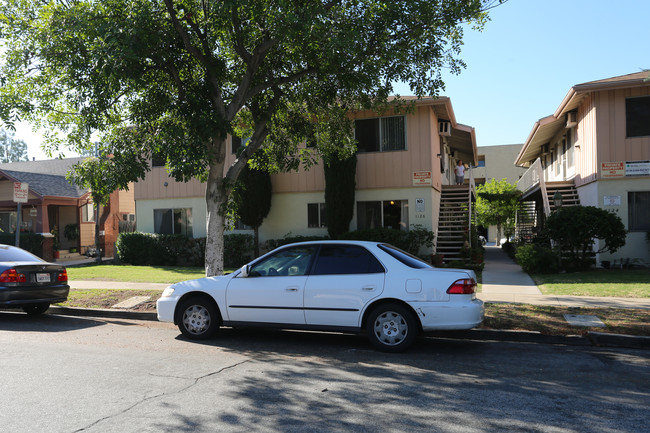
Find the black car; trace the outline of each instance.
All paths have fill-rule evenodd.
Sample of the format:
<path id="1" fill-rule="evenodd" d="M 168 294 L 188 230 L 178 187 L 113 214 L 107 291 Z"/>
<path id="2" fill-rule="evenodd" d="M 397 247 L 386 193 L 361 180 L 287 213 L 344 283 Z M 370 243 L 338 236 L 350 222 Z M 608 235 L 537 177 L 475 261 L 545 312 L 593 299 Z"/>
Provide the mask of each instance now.
<path id="1" fill-rule="evenodd" d="M 44 313 L 49 307 L 51 303 L 63 302 L 67 299 L 69 291 L 67 272 L 64 266 L 47 262 L 29 252 L 13 246 L 0 244 L 0 308 L 21 308 L 28 314 L 34 315 Z"/>

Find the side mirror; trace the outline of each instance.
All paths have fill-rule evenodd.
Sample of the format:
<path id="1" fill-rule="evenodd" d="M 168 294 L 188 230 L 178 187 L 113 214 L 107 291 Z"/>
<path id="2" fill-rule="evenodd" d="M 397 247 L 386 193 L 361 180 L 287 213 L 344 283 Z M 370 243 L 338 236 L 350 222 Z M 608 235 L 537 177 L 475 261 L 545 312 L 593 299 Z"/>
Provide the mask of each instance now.
<path id="1" fill-rule="evenodd" d="M 250 265 L 245 265 L 241 268 L 240 269 L 240 276 L 244 278 L 245 278 L 249 277 L 250 271 Z"/>

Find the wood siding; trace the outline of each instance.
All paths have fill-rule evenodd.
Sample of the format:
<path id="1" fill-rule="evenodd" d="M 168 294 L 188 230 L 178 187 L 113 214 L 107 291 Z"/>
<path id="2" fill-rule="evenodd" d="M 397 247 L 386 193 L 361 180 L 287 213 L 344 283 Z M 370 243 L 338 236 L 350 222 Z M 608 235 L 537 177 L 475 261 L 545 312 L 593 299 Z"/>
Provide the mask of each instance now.
<path id="1" fill-rule="evenodd" d="M 577 187 L 595 180 L 598 172 L 596 157 L 596 151 L 598 143 L 596 133 L 596 108 L 592 97 L 587 97 L 578 110 L 578 124 L 575 136 L 575 156 L 576 174 L 575 181 Z"/>
<path id="2" fill-rule="evenodd" d="M 167 174 L 165 167 L 153 167 L 146 175 L 144 180 L 139 181 L 134 189 L 134 196 L 135 200 L 148 199 L 166 199 L 190 197 L 205 196 L 206 185 L 193 178 L 190 182 L 177 182 Z"/>
<path id="3" fill-rule="evenodd" d="M 650 95 L 650 86 L 632 88 L 598 92 L 596 96 L 598 151 L 598 163 L 617 161 L 634 161 L 650 159 L 650 136 L 642 137 L 626 138 L 626 108 L 625 104 L 626 98 Z"/>

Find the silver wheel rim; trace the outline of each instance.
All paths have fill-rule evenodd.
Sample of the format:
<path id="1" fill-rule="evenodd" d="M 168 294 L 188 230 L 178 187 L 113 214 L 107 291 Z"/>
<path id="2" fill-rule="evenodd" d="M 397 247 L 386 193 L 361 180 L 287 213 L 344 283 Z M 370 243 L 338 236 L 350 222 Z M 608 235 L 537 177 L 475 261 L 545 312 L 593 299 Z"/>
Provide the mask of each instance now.
<path id="1" fill-rule="evenodd" d="M 198 335 L 204 333 L 208 328 L 210 326 L 211 320 L 209 311 L 202 305 L 193 305 L 184 310 L 183 321 L 183 325 L 188 332 L 194 335 Z"/>
<path id="2" fill-rule="evenodd" d="M 379 315 L 374 322 L 374 332 L 377 339 L 383 344 L 387 346 L 394 346 L 399 344 L 404 341 L 408 333 L 408 325 L 404 317 L 393 311 L 386 311 Z"/>

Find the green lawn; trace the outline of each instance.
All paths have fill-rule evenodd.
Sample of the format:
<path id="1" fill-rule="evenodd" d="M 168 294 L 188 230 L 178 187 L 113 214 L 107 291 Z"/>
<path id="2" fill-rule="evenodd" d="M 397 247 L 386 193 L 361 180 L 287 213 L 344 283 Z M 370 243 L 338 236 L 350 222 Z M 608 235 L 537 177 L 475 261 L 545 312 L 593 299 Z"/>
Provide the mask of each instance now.
<path id="1" fill-rule="evenodd" d="M 169 284 L 185 280 L 200 278 L 205 277 L 205 270 L 202 268 L 190 267 L 156 266 L 102 265 L 90 265 L 92 266 L 74 267 L 67 268 L 69 280 L 91 280 L 135 282 L 165 283 Z"/>
<path id="2" fill-rule="evenodd" d="M 650 298 L 650 270 L 646 269 L 623 270 L 601 269 L 592 271 L 558 274 L 535 274 L 531 275 L 543 294 L 561 295 L 584 296 L 613 297 L 611 296 L 638 298 Z"/>

